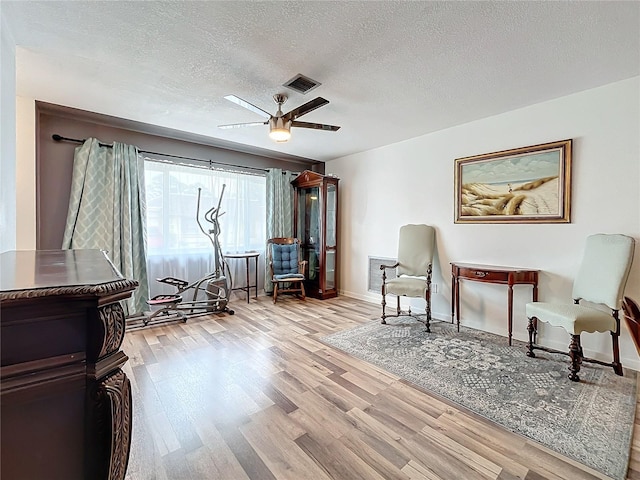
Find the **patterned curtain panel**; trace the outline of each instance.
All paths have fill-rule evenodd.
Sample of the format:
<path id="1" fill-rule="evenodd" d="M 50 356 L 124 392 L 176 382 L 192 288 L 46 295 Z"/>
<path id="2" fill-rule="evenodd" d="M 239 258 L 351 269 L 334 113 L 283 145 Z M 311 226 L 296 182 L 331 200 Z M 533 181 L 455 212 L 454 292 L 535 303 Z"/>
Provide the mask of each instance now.
<path id="1" fill-rule="evenodd" d="M 267 233 L 267 239 L 277 237 L 291 237 L 293 234 L 293 216 L 294 192 L 291 182 L 295 177 L 292 172 L 279 169 L 269 169 L 266 175 L 266 194 L 267 198 L 266 209 Z M 273 293 L 273 283 L 270 281 L 268 259 L 267 261 L 265 275 L 265 292 L 269 294 Z"/>
<path id="2" fill-rule="evenodd" d="M 146 219 L 143 160 L 138 154 L 137 147 L 114 142 L 113 147 L 101 146 L 98 140 L 89 137 L 75 152 L 70 201 L 62 248 L 67 249 L 99 249 L 107 251 L 109 258 L 126 278 L 138 280 L 140 286 L 126 302 L 125 309 L 129 315 L 147 310 L 147 301 L 149 297 L 146 257 Z"/>

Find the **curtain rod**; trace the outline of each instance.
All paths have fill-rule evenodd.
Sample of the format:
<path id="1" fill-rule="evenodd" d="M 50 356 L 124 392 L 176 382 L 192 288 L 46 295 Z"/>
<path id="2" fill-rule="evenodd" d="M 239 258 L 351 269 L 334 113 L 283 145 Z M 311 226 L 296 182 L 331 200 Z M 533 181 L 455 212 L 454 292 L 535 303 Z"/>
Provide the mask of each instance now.
<path id="1" fill-rule="evenodd" d="M 269 171 L 266 169 L 248 166 L 244 166 L 210 160 L 206 160 L 190 157 L 162 153 L 142 150 L 139 150 L 140 153 L 155 155 L 160 155 L 166 157 L 183 159 L 201 162 L 209 164 L 223 165 L 229 167 L 254 170 L 264 172 Z M 52 139 L 57 142 L 66 141 L 80 144 L 84 143 L 85 140 L 76 139 L 64 137 L 57 134 L 53 134 Z M 99 143 L 100 146 L 112 148 L 112 145 Z"/>

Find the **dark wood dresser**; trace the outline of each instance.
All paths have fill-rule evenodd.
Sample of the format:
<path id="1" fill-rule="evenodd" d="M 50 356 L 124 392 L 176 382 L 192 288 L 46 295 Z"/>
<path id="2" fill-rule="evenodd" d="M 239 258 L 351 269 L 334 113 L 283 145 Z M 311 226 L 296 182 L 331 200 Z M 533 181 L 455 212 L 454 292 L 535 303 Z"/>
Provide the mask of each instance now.
<path id="1" fill-rule="evenodd" d="M 124 278 L 100 250 L 57 250 L 53 251 L 13 251 L 0 254 L 0 348 L 1 364 L 0 379 L 1 465 L 0 476 L 3 480 L 44 479 L 50 480 L 99 479 L 124 479 L 129 456 L 132 412 L 130 382 L 121 369 L 128 358 L 120 349 L 124 336 L 125 316 L 119 301 L 128 298 L 138 283 Z"/>

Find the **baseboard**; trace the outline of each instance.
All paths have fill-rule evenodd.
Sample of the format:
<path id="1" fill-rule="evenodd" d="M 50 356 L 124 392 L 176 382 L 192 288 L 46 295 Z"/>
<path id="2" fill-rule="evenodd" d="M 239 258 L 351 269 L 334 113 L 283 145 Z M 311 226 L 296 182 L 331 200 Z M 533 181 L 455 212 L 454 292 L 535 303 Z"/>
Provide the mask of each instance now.
<path id="1" fill-rule="evenodd" d="M 372 294 L 361 294 L 347 291 L 343 290 L 339 290 L 339 295 L 345 296 L 351 298 L 352 298 L 370 303 L 380 303 L 380 294 L 376 295 Z"/>

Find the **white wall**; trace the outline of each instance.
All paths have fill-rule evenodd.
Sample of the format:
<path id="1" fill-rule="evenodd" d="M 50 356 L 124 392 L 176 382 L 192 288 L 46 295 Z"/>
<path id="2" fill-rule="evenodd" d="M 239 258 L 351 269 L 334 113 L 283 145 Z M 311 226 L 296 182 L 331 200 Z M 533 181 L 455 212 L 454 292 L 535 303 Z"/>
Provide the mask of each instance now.
<path id="1" fill-rule="evenodd" d="M 16 249 L 16 186 L 15 182 L 16 172 L 16 86 L 15 45 L 4 16 L 0 16 L 0 111 L 3 115 L 0 115 L 0 252 Z"/>
<path id="2" fill-rule="evenodd" d="M 530 267 L 542 270 L 540 282 L 540 301 L 571 302 L 572 280 L 581 258 L 585 237 L 593 233 L 623 233 L 636 238 L 636 258 L 626 290 L 628 296 L 640 301 L 640 76 L 627 80 L 470 123 L 381 148 L 334 160 L 326 164 L 326 172 L 336 174 L 340 179 L 340 287 L 343 294 L 380 303 L 380 296 L 367 291 L 368 256 L 396 257 L 398 228 L 405 223 L 427 223 L 437 227 L 437 251 L 434 280 L 438 285 L 438 294 L 433 297 L 434 317 L 441 319 L 451 319 L 451 282 L 449 261 Z M 454 158 L 573 138 L 572 219 L 571 224 L 454 224 Z M 505 286 L 462 281 L 461 286 L 461 324 L 505 335 L 507 328 L 507 291 Z M 515 286 L 514 291 L 514 337 L 524 341 L 527 337 L 524 304 L 531 299 L 531 286 Z M 611 343 L 609 335 L 585 334 L 582 342 L 587 355 L 610 361 Z M 568 335 L 563 330 L 542 325 L 539 339 L 541 343 L 563 349 L 568 346 Z M 623 365 L 636 369 L 640 367 L 636 350 L 624 324 L 621 343 Z"/>
<path id="3" fill-rule="evenodd" d="M 16 248 L 22 250 L 36 249 L 36 108 L 34 98 L 16 97 L 16 156 L 18 160 L 16 168 L 16 210 L 17 214 L 16 223 Z"/>

